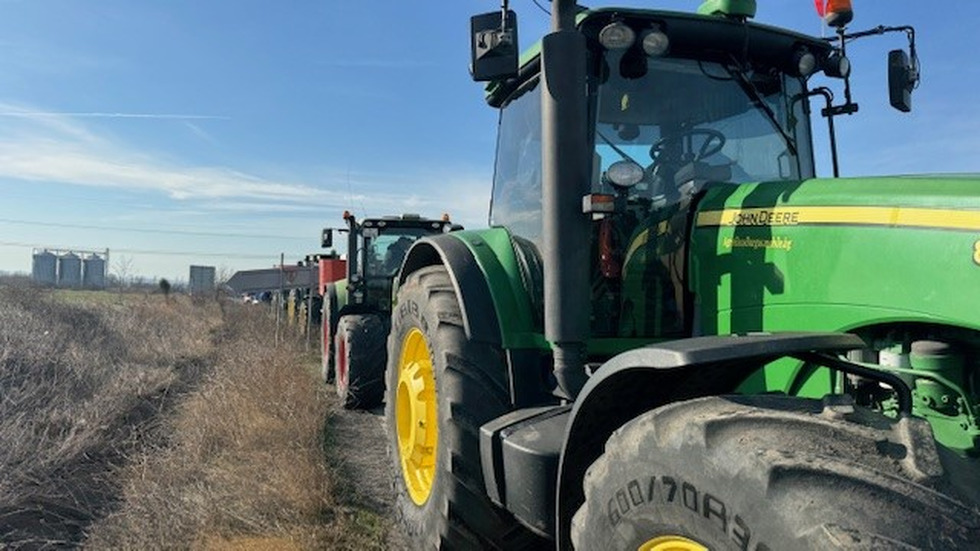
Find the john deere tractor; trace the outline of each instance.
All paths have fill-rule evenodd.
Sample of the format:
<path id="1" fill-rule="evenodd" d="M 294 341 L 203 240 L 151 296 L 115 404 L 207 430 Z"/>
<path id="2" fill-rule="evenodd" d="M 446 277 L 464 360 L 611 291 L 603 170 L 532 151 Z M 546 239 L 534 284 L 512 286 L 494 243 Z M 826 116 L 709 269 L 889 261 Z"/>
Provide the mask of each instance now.
<path id="1" fill-rule="evenodd" d="M 386 343 L 392 303 L 393 281 L 410 246 L 421 237 L 439 234 L 462 227 L 452 224 L 447 215 L 437 220 L 423 218 L 416 214 L 357 220 L 353 214 L 345 211 L 343 216 L 346 227 L 337 230 L 347 234 L 346 278 L 327 284 L 323 291 L 321 331 L 322 375 L 325 382 L 333 382 L 345 408 L 371 408 L 380 404 L 384 395 L 384 376 L 386 361 Z M 322 246 L 327 249 L 333 245 L 333 228 L 325 228 L 322 235 Z"/>
<path id="2" fill-rule="evenodd" d="M 820 3 L 836 34 L 827 40 L 756 23 L 754 0 L 705 1 L 696 14 L 620 8 L 582 10 L 569 0 L 551 1 L 552 31 L 519 58 L 515 14 L 505 9 L 472 19 L 472 69 L 475 79 L 488 81 L 487 100 L 500 114 L 490 229 L 425 237 L 415 243 L 402 264 L 388 345 L 386 425 L 397 476 L 399 517 L 418 548 L 511 549 L 551 547 L 602 550 L 977 549 L 980 533 L 980 179 L 967 176 L 816 178 L 812 136 L 826 117 L 834 150 L 833 121 L 858 111 L 850 92 L 845 45 L 866 35 L 895 33 L 908 38 L 909 49 L 888 54 L 891 104 L 906 112 L 919 74 L 912 27 L 849 32 L 850 2 Z M 813 83 L 819 73 L 841 94 Z"/>

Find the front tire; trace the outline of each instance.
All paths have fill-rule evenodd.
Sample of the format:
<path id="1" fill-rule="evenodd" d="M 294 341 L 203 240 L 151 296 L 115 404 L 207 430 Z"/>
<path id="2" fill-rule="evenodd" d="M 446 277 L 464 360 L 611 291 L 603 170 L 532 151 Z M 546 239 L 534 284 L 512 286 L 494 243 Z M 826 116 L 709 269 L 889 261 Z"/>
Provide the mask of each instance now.
<path id="1" fill-rule="evenodd" d="M 379 406 L 384 396 L 384 379 L 386 359 L 385 345 L 387 333 L 387 324 L 377 315 L 370 314 L 362 315 L 350 314 L 340 318 L 336 332 L 335 343 L 335 363 L 336 374 L 335 387 L 345 409 L 368 409 Z"/>
<path id="2" fill-rule="evenodd" d="M 397 472 L 397 513 L 404 528 L 419 549 L 534 549 L 541 543 L 514 520 L 510 514 L 493 505 L 487 498 L 481 469 L 478 432 L 482 424 L 509 411 L 510 403 L 502 354 L 496 347 L 468 340 L 463 327 L 460 306 L 446 269 L 441 266 L 431 266 L 412 273 L 400 288 L 388 343 L 389 351 L 386 399 L 386 422 L 390 450 Z"/>
<path id="3" fill-rule="evenodd" d="M 980 514 L 952 495 L 955 491 L 945 479 L 927 422 L 909 417 L 898 421 L 850 405 L 775 396 L 722 397 L 712 397 L 671 404 L 639 416 L 616 431 L 608 441 L 603 455 L 589 468 L 584 481 L 586 500 L 573 519 L 571 536 L 575 549 L 686 549 L 690 550 L 769 549 L 974 549 L 980 528 Z"/>

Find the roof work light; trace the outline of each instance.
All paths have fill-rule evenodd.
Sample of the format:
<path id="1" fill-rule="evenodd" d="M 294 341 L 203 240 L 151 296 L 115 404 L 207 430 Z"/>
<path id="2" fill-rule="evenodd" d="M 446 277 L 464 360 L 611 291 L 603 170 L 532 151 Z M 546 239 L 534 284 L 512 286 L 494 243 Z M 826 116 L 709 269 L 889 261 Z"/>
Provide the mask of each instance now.
<path id="1" fill-rule="evenodd" d="M 669 38 L 661 29 L 659 25 L 655 25 L 643 36 L 642 45 L 644 51 L 648 56 L 657 57 L 664 55 L 669 48 Z"/>
<path id="2" fill-rule="evenodd" d="M 627 25 L 620 21 L 615 21 L 605 26 L 599 33 L 598 40 L 607 50 L 617 50 L 629 48 L 634 42 L 636 38 L 635 31 Z"/>
<path id="3" fill-rule="evenodd" d="M 801 47 L 794 52 L 793 56 L 796 68 L 800 77 L 808 77 L 815 72 L 817 65 L 817 60 L 813 53 L 803 47 Z"/>

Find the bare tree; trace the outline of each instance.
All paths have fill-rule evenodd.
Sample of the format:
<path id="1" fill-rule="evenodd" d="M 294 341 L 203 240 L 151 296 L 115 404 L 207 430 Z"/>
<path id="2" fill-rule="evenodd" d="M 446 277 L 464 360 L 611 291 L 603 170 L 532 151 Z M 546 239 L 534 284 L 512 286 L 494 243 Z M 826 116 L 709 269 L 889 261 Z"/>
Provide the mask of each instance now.
<path id="1" fill-rule="evenodd" d="M 125 288 L 130 286 L 135 272 L 134 265 L 134 261 L 132 257 L 120 254 L 112 264 L 112 274 L 115 278 L 119 286 Z"/>
<path id="2" fill-rule="evenodd" d="M 235 270 L 225 265 L 221 265 L 216 268 L 215 284 L 218 289 L 222 288 L 234 274 Z"/>

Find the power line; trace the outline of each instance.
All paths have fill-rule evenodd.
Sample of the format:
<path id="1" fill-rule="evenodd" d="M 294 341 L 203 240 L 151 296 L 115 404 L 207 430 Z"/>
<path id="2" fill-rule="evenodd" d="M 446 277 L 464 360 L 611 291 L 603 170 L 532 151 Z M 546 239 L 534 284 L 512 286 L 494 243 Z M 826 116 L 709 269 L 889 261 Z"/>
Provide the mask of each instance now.
<path id="1" fill-rule="evenodd" d="M 175 230 L 144 228 L 116 227 L 93 225 L 60 223 L 0 218 L 0 223 L 78 229 L 88 229 L 108 231 L 159 234 L 232 238 L 263 239 L 316 241 L 308 237 L 282 236 L 210 232 L 183 230 Z"/>
<path id="2" fill-rule="evenodd" d="M 532 0 L 533 3 L 543 12 L 549 16 L 551 16 L 551 11 L 546 8 L 540 4 L 539 0 Z"/>
<path id="3" fill-rule="evenodd" d="M 142 249 L 116 248 L 110 248 L 110 253 L 145 254 L 151 255 L 174 256 L 192 256 L 214 258 L 255 259 L 275 259 L 279 257 L 280 252 L 265 254 L 249 254 L 221 253 L 197 251 L 177 251 Z M 34 243 L 0 241 L 0 246 L 23 247 L 39 249 L 78 250 L 84 249 L 87 250 L 91 248 L 83 247 L 50 247 Z M 289 256 L 304 256 L 308 253 L 298 253 L 295 255 L 286 255 Z"/>

